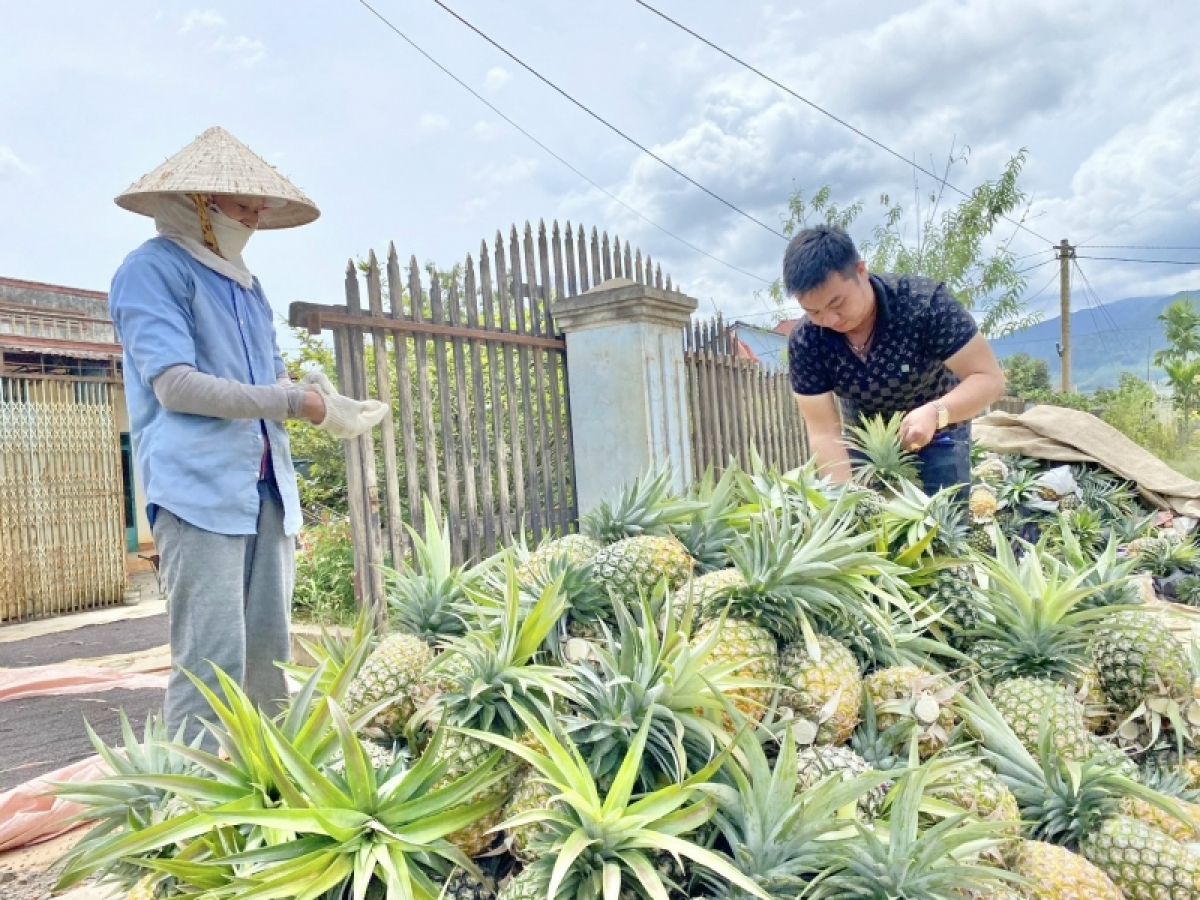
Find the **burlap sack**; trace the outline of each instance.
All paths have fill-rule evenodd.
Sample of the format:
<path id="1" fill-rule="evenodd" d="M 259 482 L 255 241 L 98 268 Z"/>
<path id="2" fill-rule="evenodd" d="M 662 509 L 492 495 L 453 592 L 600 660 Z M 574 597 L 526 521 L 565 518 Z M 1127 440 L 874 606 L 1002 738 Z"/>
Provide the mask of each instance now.
<path id="1" fill-rule="evenodd" d="M 1022 455 L 1057 462 L 1094 462 L 1136 484 L 1143 497 L 1153 506 L 1182 515 L 1200 517 L 1200 484 L 1184 476 L 1095 416 L 1082 411 L 1039 404 L 1021 415 L 994 412 L 973 422 L 973 437 L 976 443 L 993 452 Z"/>

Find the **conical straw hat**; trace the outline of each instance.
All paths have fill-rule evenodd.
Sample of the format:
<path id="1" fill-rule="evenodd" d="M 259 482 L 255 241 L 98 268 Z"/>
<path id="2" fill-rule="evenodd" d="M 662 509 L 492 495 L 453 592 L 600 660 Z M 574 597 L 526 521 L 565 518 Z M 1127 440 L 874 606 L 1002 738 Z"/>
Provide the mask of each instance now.
<path id="1" fill-rule="evenodd" d="M 222 128 L 214 126 L 158 167 L 137 181 L 115 199 L 122 208 L 144 215 L 154 216 L 157 197 L 164 194 L 223 194 L 265 198 L 273 202 L 261 213 L 258 228 L 271 229 L 294 227 L 314 221 L 320 214 L 314 203 L 274 168 Z"/>

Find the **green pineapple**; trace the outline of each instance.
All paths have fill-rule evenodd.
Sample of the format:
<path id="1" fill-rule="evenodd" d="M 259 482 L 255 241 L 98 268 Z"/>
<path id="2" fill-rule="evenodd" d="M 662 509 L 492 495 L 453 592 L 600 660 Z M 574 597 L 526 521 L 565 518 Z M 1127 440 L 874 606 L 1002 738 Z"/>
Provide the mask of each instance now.
<path id="1" fill-rule="evenodd" d="M 855 478 L 877 491 L 892 492 L 899 490 L 902 484 L 916 481 L 918 477 L 916 456 L 900 445 L 900 429 L 903 417 L 898 414 L 887 419 L 877 416 L 864 419 L 860 424 L 849 428 L 849 443 L 865 458 L 856 464 Z"/>
<path id="2" fill-rule="evenodd" d="M 364 727 L 370 731 L 386 735 L 400 734 L 418 707 L 426 697 L 424 674 L 434 659 L 434 653 L 426 641 L 414 634 L 401 632 L 387 636 L 365 661 L 347 689 L 344 704 L 349 713 L 354 714 L 388 701 L 387 705 L 380 709 Z"/>
<path id="3" fill-rule="evenodd" d="M 593 577 L 615 598 L 632 603 L 641 595 L 651 593 L 665 580 L 668 588 L 673 590 L 685 584 L 694 572 L 695 562 L 676 537 L 640 536 L 622 539 L 604 548 L 594 556 L 592 561 Z"/>
<path id="4" fill-rule="evenodd" d="M 1001 716 L 1026 748 L 1031 750 L 1036 747 L 1043 717 L 1048 721 L 1052 730 L 1054 751 L 1066 761 L 1083 761 L 1099 754 L 1107 754 L 1107 758 L 1115 764 L 1121 757 L 1120 752 L 1092 733 L 1087 724 L 1085 707 L 1063 684 L 1043 679 L 1017 678 L 997 684 L 990 698 Z"/>
<path id="5" fill-rule="evenodd" d="M 494 882 L 490 877 L 477 875 L 463 868 L 458 868 L 445 881 L 442 888 L 445 900 L 495 900 L 496 894 Z"/>
<path id="6" fill-rule="evenodd" d="M 737 568 L 727 568 L 706 573 L 693 578 L 689 584 L 689 589 L 696 619 L 702 621 L 718 618 L 724 610 L 728 599 L 734 591 L 745 587 L 746 579 Z"/>
<path id="7" fill-rule="evenodd" d="M 1193 607 L 1200 607 L 1200 575 L 1186 575 L 1179 579 L 1174 586 L 1176 601 L 1181 604 Z"/>
<path id="8" fill-rule="evenodd" d="M 818 636 L 807 640 L 798 641 L 785 647 L 780 658 L 780 681 L 785 686 L 779 699 L 780 706 L 790 708 L 797 717 L 814 725 L 814 743 L 840 745 L 849 740 L 858 722 L 863 682 L 855 657 L 841 644 L 829 637 Z"/>
<path id="9" fill-rule="evenodd" d="M 523 771 L 509 800 L 503 811 L 502 820 L 507 821 L 517 820 L 527 812 L 555 809 L 555 792 L 537 771 L 526 767 Z M 524 863 L 531 862 L 535 857 L 531 845 L 536 838 L 549 833 L 542 824 L 537 822 L 527 825 L 510 827 L 505 833 L 506 848 L 515 858 Z"/>
<path id="10" fill-rule="evenodd" d="M 1178 705 L 1192 701 L 1194 680 L 1187 650 L 1169 629 L 1161 615 L 1136 610 L 1117 613 L 1103 619 L 1093 638 L 1091 647 L 1094 665 L 1104 693 L 1120 712 L 1129 712 L 1151 699 L 1161 699 Z"/>
<path id="11" fill-rule="evenodd" d="M 984 602 L 979 596 L 976 587 L 971 581 L 969 571 L 964 567 L 955 567 L 936 571 L 930 584 L 920 592 L 931 602 L 934 611 L 940 614 L 937 625 L 945 631 L 947 643 L 956 650 L 964 651 L 974 643 L 973 631 L 986 621 Z"/>
<path id="12" fill-rule="evenodd" d="M 966 546 L 972 551 L 980 555 L 990 555 L 995 551 L 996 545 L 990 526 L 983 524 L 972 524 L 968 531 L 966 539 Z"/>
<path id="13" fill-rule="evenodd" d="M 510 560 L 507 566 L 503 609 L 497 631 L 477 630 L 453 641 L 436 666 L 439 691 L 416 714 L 430 729 L 443 721 L 454 729 L 444 736 L 437 759 L 450 762 L 442 781 L 446 783 L 480 769 L 495 747 L 459 729 L 474 729 L 511 737 L 523 732 L 521 712 L 536 705 L 554 706 L 557 697 L 570 690 L 557 667 L 533 664 L 534 658 L 561 616 L 566 603 L 560 593 L 547 589 L 529 610 L 523 609 L 516 571 Z M 468 856 L 476 856 L 488 849 L 496 837 L 491 832 L 503 817 L 503 807 L 498 804 L 489 814 L 447 837 Z M 489 786 L 489 793 L 471 801 L 506 801 L 515 786 L 515 777 Z"/>
<path id="14" fill-rule="evenodd" d="M 985 756 L 1016 796 L 1029 837 L 1059 845 L 1077 852 L 1102 871 L 1127 897 L 1200 896 L 1200 859 L 1164 832 L 1147 823 L 1121 814 L 1120 801 L 1127 796 L 1144 801 L 1170 816 L 1186 821 L 1186 813 L 1174 800 L 1126 778 L 1103 757 L 1095 756 L 1079 761 L 1067 761 L 1055 748 L 1054 724 L 1046 720 L 1040 729 L 1035 750 L 1031 752 L 1007 724 L 999 711 L 980 694 L 960 702 L 974 731 L 982 738 Z M 1056 897 L 1103 897 L 1107 888 L 1101 880 L 1088 885 L 1081 891 L 1078 885 L 1045 881 L 1042 887 Z"/>
<path id="15" fill-rule="evenodd" d="M 872 673 L 866 678 L 866 689 L 876 713 L 878 728 L 885 731 L 904 721 L 912 723 L 918 750 L 922 758 L 929 758 L 947 745 L 958 721 L 953 702 L 961 687 L 948 676 L 912 665 L 904 665 L 885 668 Z"/>
<path id="16" fill-rule="evenodd" d="M 510 879 L 501 889 L 497 896 L 497 900 L 547 900 L 547 888 L 548 876 L 536 868 L 526 868 Z"/>
<path id="17" fill-rule="evenodd" d="M 797 753 L 797 795 L 810 790 L 823 781 L 836 774 L 841 781 L 849 781 L 877 771 L 860 755 L 847 746 L 815 745 L 800 749 Z M 890 783 L 881 783 L 859 796 L 856 805 L 856 810 L 863 819 L 870 821 L 880 815 Z"/>
<path id="18" fill-rule="evenodd" d="M 1136 557 L 1135 566 L 1137 571 L 1147 573 L 1163 579 L 1179 572 L 1194 572 L 1200 569 L 1200 549 L 1193 541 L 1179 537 L 1173 530 L 1163 530 L 1158 537 L 1143 538 L 1140 542 L 1130 543 L 1130 552 Z"/>

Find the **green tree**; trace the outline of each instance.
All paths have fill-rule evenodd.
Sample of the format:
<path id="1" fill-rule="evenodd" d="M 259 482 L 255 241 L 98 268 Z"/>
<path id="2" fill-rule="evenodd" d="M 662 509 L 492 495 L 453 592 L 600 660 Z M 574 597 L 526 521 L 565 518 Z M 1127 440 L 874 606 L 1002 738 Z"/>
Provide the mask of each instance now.
<path id="1" fill-rule="evenodd" d="M 984 334 L 997 338 L 1036 323 L 1041 317 L 1028 311 L 1024 298 L 1027 280 L 1009 246 L 1018 229 L 1014 228 L 1007 238 L 997 237 L 1000 227 L 1015 214 L 1023 217 L 1028 208 L 1026 193 L 1020 188 L 1019 179 L 1027 154 L 1023 149 L 1010 159 L 1000 177 L 977 186 L 956 206 L 945 208 L 945 183 L 955 165 L 966 161 L 965 154 L 949 153 L 941 182 L 934 191 L 924 197 L 918 188 L 911 212 L 884 193 L 880 199 L 884 214 L 869 240 L 858 243 L 870 270 L 924 275 L 942 281 L 975 316 Z M 808 225 L 811 216 L 848 229 L 864 211 L 860 201 L 841 209 L 831 202 L 831 190 L 826 184 L 807 201 L 799 189 L 792 194 L 783 228 L 787 236 Z M 767 291 L 781 308 L 787 301 L 780 278 Z"/>
<path id="2" fill-rule="evenodd" d="M 1043 399 L 1052 393 L 1048 363 L 1044 360 L 1035 358 L 1026 353 L 1017 353 L 1001 361 L 1007 380 L 1007 392 L 1011 396 L 1034 400 Z"/>
<path id="3" fill-rule="evenodd" d="M 1193 356 L 1200 355 L 1200 313 L 1190 298 L 1181 298 L 1171 304 L 1158 315 L 1157 320 L 1162 323 L 1168 347 L 1156 352 L 1154 359 L 1155 365 L 1162 366 L 1169 361 L 1186 360 Z"/>
<path id="4" fill-rule="evenodd" d="M 1173 453 L 1176 443 L 1171 427 L 1163 424 L 1156 411 L 1156 396 L 1153 388 L 1148 382 L 1132 373 L 1122 372 L 1117 389 L 1100 389 L 1095 392 L 1094 403 L 1100 407 L 1103 420 L 1140 445 L 1161 457 L 1168 457 Z"/>

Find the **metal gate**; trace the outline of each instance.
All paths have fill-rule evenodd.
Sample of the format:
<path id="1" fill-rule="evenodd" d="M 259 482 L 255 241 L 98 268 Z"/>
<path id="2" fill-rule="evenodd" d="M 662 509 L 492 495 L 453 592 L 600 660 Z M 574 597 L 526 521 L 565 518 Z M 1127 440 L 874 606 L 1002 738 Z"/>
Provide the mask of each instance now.
<path id="1" fill-rule="evenodd" d="M 481 558 L 518 539 L 532 543 L 573 530 L 577 518 L 565 343 L 554 327 L 550 306 L 556 298 L 575 295 L 615 277 L 664 286 L 662 270 L 627 244 L 567 223 L 562 232 L 554 221 L 549 233 L 541 222 L 536 235 L 527 222 L 521 235 L 514 224 L 507 243 L 497 231 L 493 248 L 481 241 L 477 263 L 471 255 L 449 272 L 425 271 L 411 256 L 404 275 L 394 245 L 382 267 L 372 252 L 361 273 L 352 261 L 346 272 L 346 306 L 291 304 L 289 322 L 314 334 L 332 331 L 340 390 L 357 398 L 375 397 L 390 404 L 394 414 L 375 432 L 346 443 L 347 477 L 358 595 L 365 602 L 384 597 L 380 566 L 409 552 L 405 523 L 422 529 L 424 497 L 449 530 L 456 562 Z M 381 494 L 377 478 L 381 462 L 385 486 Z"/>

